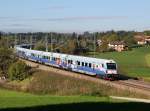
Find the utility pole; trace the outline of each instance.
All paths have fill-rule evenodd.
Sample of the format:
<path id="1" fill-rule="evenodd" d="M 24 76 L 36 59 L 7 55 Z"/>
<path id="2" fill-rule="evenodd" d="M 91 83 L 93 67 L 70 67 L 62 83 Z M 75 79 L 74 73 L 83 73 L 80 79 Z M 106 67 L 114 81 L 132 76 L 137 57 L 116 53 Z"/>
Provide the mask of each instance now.
<path id="1" fill-rule="evenodd" d="M 32 48 L 32 34 L 30 37 L 30 51 Z"/>
<path id="2" fill-rule="evenodd" d="M 96 37 L 95 33 L 93 33 L 94 35 L 94 58 L 95 58 L 96 46 L 96 39 L 95 35 Z"/>
<path id="3" fill-rule="evenodd" d="M 9 35 L 10 34 L 6 34 L 7 46 L 8 48 L 9 46 L 8 39 Z"/>
<path id="4" fill-rule="evenodd" d="M 21 38 L 21 33 L 19 36 L 19 40 L 20 44 L 19 42 L 20 45 L 22 41 Z"/>
<path id="5" fill-rule="evenodd" d="M 51 37 L 51 52 L 53 52 L 53 48 L 52 37 L 52 31 L 50 35 Z"/>
<path id="6" fill-rule="evenodd" d="M 79 35 L 77 33 L 77 44 L 79 48 Z"/>
<path id="7" fill-rule="evenodd" d="M 14 37 L 15 35 L 15 42 L 14 40 L 15 44 L 14 42 L 15 47 L 17 44 L 17 35 L 15 33 Z"/>
<path id="8" fill-rule="evenodd" d="M 48 52 L 48 34 L 46 34 L 45 38 L 45 42 L 46 52 Z"/>

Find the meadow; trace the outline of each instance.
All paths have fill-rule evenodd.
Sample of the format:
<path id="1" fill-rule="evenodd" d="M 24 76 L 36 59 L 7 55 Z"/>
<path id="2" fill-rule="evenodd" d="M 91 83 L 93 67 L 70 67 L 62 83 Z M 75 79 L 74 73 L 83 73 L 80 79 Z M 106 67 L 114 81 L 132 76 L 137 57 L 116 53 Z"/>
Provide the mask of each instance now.
<path id="1" fill-rule="evenodd" d="M 113 102 L 113 100 L 107 97 L 96 97 L 88 96 L 90 97 L 86 96 L 61 96 L 45 95 L 37 95 L 26 93 L 13 91 L 2 89 L 0 89 L 0 109 L 6 108 L 21 107 L 37 106 L 41 105 L 56 104 L 63 104 L 70 103 L 87 102 L 103 102 L 108 101 Z"/>
<path id="2" fill-rule="evenodd" d="M 130 102 L 119 100 L 112 99 L 108 97 L 103 97 L 85 96 L 61 96 L 43 95 L 37 95 L 26 93 L 19 92 L 0 89 L 0 111 L 42 111 L 57 111 L 81 111 L 85 110 L 90 111 L 92 110 L 97 111 L 101 110 L 110 111 L 131 111 L 129 110 L 136 111 L 148 111 L 149 105 L 150 104 L 142 103 Z"/>

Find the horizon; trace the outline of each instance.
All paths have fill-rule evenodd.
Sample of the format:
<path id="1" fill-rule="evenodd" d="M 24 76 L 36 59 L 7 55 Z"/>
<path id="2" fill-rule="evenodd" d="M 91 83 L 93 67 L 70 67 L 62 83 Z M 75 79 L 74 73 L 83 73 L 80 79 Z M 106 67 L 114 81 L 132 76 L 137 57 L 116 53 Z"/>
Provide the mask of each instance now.
<path id="1" fill-rule="evenodd" d="M 146 30 L 150 30 L 150 22 L 149 24 L 150 15 L 148 15 L 149 10 L 150 12 L 150 6 L 149 8 L 150 1 L 145 0 L 139 1 L 132 0 L 132 1 L 128 0 L 124 1 L 117 0 L 113 1 L 107 0 L 81 0 L 83 1 L 77 0 L 36 0 L 12 0 L 14 1 L 6 0 L 0 0 L 0 30 L 3 32 L 21 33 L 34 32 L 53 32 L 70 33 L 74 32 L 81 33 L 88 31 L 89 32 L 103 32 L 112 30 L 117 31 L 123 30 L 126 31 L 139 31 L 141 32 Z"/>

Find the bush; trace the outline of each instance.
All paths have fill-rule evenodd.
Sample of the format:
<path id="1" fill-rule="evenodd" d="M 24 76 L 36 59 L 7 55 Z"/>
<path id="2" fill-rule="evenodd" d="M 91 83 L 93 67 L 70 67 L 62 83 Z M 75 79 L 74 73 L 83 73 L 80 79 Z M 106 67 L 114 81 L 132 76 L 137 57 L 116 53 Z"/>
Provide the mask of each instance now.
<path id="1" fill-rule="evenodd" d="M 25 63 L 21 61 L 18 61 L 16 62 L 11 65 L 10 66 L 8 70 L 8 75 L 10 80 L 20 80 L 21 81 L 28 77 L 30 74 L 30 67 L 28 67 Z"/>

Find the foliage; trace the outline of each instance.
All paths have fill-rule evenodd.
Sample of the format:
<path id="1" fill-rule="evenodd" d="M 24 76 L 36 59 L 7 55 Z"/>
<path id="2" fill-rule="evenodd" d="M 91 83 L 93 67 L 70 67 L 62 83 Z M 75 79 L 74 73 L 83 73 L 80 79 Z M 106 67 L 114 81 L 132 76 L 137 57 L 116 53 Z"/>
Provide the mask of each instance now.
<path id="1" fill-rule="evenodd" d="M 97 47 L 97 52 L 105 52 L 109 50 L 108 47 L 108 43 L 109 43 L 107 39 L 108 38 L 103 37 L 105 38 L 102 38 L 102 44 L 101 45 Z"/>
<path id="2" fill-rule="evenodd" d="M 45 43 L 43 41 L 39 41 L 38 44 L 37 42 L 34 48 L 35 50 L 44 51 L 46 50 Z"/>
<path id="3" fill-rule="evenodd" d="M 29 67 L 28 67 L 25 63 L 21 61 L 18 61 L 14 63 L 9 67 L 8 71 L 9 73 L 9 79 L 14 80 L 20 80 L 20 81 L 25 79 L 26 78 L 30 75 L 29 69 L 31 68 Z"/>
<path id="4" fill-rule="evenodd" d="M 148 36 L 150 36 L 150 30 L 146 30 L 145 32 L 144 30 L 144 34 Z"/>
<path id="5" fill-rule="evenodd" d="M 0 65 L 1 75 L 7 77 L 8 75 L 8 67 L 9 67 L 11 63 L 15 62 L 17 60 L 14 54 L 13 54 L 12 50 L 11 50 L 7 48 L 0 48 Z"/>

